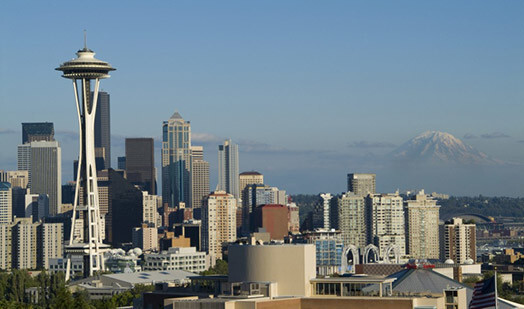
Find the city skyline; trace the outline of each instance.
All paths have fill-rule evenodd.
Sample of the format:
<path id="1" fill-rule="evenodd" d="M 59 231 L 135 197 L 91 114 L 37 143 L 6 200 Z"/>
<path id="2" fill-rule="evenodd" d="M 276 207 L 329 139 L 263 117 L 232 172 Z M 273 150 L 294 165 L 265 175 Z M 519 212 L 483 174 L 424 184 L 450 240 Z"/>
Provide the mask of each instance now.
<path id="1" fill-rule="evenodd" d="M 70 105 L 67 86 L 60 84 L 49 67 L 65 58 L 71 46 L 81 46 L 81 30 L 88 28 L 88 45 L 125 69 L 122 78 L 106 83 L 103 89 L 112 95 L 113 167 L 123 152 L 124 137 L 155 137 L 155 160 L 160 163 L 159 124 L 177 109 L 193 124 L 193 143 L 205 146 L 213 188 L 217 173 L 216 146 L 227 137 L 237 141 L 242 156 L 240 171 L 260 170 L 272 185 L 285 188 L 292 193 L 344 192 L 344 176 L 349 171 L 378 173 L 377 192 L 392 192 L 398 185 L 402 189 L 420 188 L 459 195 L 481 194 L 522 196 L 522 188 L 499 185 L 504 180 L 521 184 L 524 159 L 524 134 L 519 119 L 523 112 L 522 39 L 520 14 L 524 4 L 514 2 L 503 8 L 496 5 L 471 5 L 446 2 L 435 4 L 404 2 L 406 13 L 398 3 L 375 8 L 369 4 L 334 2 L 330 6 L 292 3 L 247 6 L 240 3 L 220 5 L 210 3 L 204 10 L 189 4 L 171 4 L 164 7 L 146 7 L 131 3 L 126 9 L 129 17 L 116 15 L 106 21 L 111 25 L 122 24 L 105 32 L 102 27 L 83 18 L 69 20 L 71 27 L 64 29 L 55 22 L 45 23 L 63 8 L 35 5 L 29 8 L 13 3 L 3 3 L 1 12 L 16 12 L 24 9 L 25 17 L 40 21 L 44 30 L 58 35 L 38 37 L 33 28 L 6 14 L 2 14 L 2 37 L 13 44 L 4 44 L 0 51 L 3 60 L 0 78 L 0 99 L 8 117 L 2 117 L 0 163 L 4 170 L 14 170 L 16 165 L 16 145 L 20 139 L 20 122 L 53 121 L 57 139 L 63 147 L 63 181 L 72 179 L 72 163 L 77 151 L 75 122 L 65 116 L 75 112 Z M 491 174 L 489 167 L 466 178 L 475 181 L 459 188 L 456 182 L 447 187 L 438 183 L 454 175 L 427 173 L 425 181 L 395 174 L 395 169 L 381 166 L 382 157 L 407 140 L 428 129 L 448 132 L 495 158 L 516 164 Z M 31 93 L 22 91 L 25 86 L 19 73 L 30 67 L 40 82 Z M 146 8 L 148 23 L 131 26 L 141 8 Z M 329 125 L 311 126 L 310 121 L 321 114 L 329 120 Z M 255 122 L 262 124 L 268 120 L 282 125 L 257 130 L 251 124 Z M 229 126 L 219 126 L 211 120 L 221 116 L 233 120 Z M 37 46 L 41 57 L 37 64 L 26 55 Z M 202 26 L 186 16 L 202 16 Z M 137 127 L 130 124 L 138 118 L 146 125 Z M 132 77 L 155 73 L 144 81 Z M 20 104 L 26 104 L 33 112 L 19 109 Z M 250 113 L 254 106 L 259 107 L 257 114 Z M 137 58 L 145 61 L 135 66 Z"/>

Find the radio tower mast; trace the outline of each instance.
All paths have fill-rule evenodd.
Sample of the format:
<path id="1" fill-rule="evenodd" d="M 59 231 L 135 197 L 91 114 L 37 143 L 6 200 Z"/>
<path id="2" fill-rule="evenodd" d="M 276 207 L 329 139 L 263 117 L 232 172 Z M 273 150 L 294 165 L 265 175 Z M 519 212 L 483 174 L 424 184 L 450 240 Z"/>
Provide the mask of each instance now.
<path id="1" fill-rule="evenodd" d="M 64 63 L 55 69 L 63 72 L 62 78 L 72 79 L 79 123 L 79 157 L 74 201 L 73 205 L 72 224 L 69 242 L 65 247 L 67 261 L 66 274 L 66 281 L 70 278 L 71 256 L 83 256 L 84 277 L 92 276 L 95 272 L 104 270 L 104 261 L 103 254 L 108 250 L 109 245 L 103 243 L 101 220 L 99 208 L 99 200 L 97 182 L 97 172 L 95 162 L 94 128 L 100 80 L 111 77 L 107 74 L 115 69 L 108 63 L 94 58 L 95 53 L 87 47 L 86 37 L 84 32 L 84 48 L 76 52 L 77 58 Z M 82 230 L 83 237 L 75 234 L 77 230 Z M 95 87 L 91 98 L 91 86 Z"/>

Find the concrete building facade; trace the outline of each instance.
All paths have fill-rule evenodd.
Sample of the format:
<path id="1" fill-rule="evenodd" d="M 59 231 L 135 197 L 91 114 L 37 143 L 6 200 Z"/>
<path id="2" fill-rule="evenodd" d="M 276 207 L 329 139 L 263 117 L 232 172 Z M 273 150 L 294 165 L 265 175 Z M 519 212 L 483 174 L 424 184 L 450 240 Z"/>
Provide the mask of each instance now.
<path id="1" fill-rule="evenodd" d="M 368 243 L 367 235 L 366 204 L 365 198 L 362 196 L 356 195 L 352 192 L 345 193 L 338 200 L 338 227 L 341 232 L 341 236 L 342 240 L 345 245 L 353 245 L 360 248 L 364 248 Z"/>
<path id="2" fill-rule="evenodd" d="M 316 277 L 316 259 L 315 246 L 311 244 L 300 244 L 290 245 L 230 245 L 228 249 L 229 251 L 229 264 L 236 266 L 229 269 L 229 282 L 278 282 L 275 295 L 300 296 L 309 296 L 312 294 L 310 280 Z"/>
<path id="3" fill-rule="evenodd" d="M 12 222 L 12 211 L 13 207 L 12 202 L 12 190 L 10 182 L 0 182 L 0 224 L 6 224 Z"/>
<path id="4" fill-rule="evenodd" d="M 425 194 L 422 189 L 413 199 L 405 200 L 406 245 L 406 253 L 411 257 L 417 259 L 439 259 L 440 252 L 439 243 L 439 212 L 440 206 L 437 205 L 437 201 Z"/>
<path id="5" fill-rule="evenodd" d="M 347 175 L 347 191 L 355 193 L 357 195 L 361 195 L 365 196 L 369 194 L 375 194 L 376 190 L 376 174 L 351 173 Z"/>
<path id="6" fill-rule="evenodd" d="M 396 245 L 401 256 L 405 254 L 405 218 L 403 204 L 403 198 L 396 193 L 394 194 L 377 194 L 366 196 L 367 219 L 368 239 L 368 243 L 372 243 L 379 248 L 379 253 L 383 254 L 388 246 L 392 245 Z"/>
<path id="7" fill-rule="evenodd" d="M 451 260 L 458 264 L 463 264 L 468 260 L 476 261 L 476 224 L 467 224 L 460 218 L 453 218 L 452 220 L 440 226 L 440 249 L 441 247 L 440 259 L 444 261 Z"/>
<path id="8" fill-rule="evenodd" d="M 201 208 L 204 198 L 210 193 L 209 180 L 209 162 L 204 160 L 203 150 L 203 146 L 192 146 L 191 149 L 192 157 L 191 155 L 192 163 L 192 198 L 193 208 Z"/>
<path id="9" fill-rule="evenodd" d="M 161 253 L 157 253 L 145 254 L 143 268 L 144 271 L 166 270 L 182 270 L 195 273 L 200 273 L 206 269 L 206 254 L 203 252 L 198 252 L 193 246 L 188 248 L 170 248 L 166 251 L 162 251 Z"/>
<path id="10" fill-rule="evenodd" d="M 231 194 L 229 194 L 224 191 L 215 191 L 208 196 L 205 200 L 202 209 L 202 228 L 201 249 L 209 254 L 213 260 L 222 258 L 222 244 L 236 241 L 237 237 L 236 230 L 236 215 L 237 199 Z"/>

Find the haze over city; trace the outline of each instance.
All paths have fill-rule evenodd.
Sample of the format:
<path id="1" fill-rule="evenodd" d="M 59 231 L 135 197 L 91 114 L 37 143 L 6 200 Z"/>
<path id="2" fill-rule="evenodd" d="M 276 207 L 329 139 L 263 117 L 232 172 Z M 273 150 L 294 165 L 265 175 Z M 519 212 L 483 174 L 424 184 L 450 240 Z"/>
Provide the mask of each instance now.
<path id="1" fill-rule="evenodd" d="M 294 193 L 343 192 L 347 172 L 377 173 L 377 190 L 383 192 L 418 188 L 456 195 L 496 195 L 523 196 L 524 175 L 524 103 L 524 26 L 522 2 L 449 1 L 430 2 L 402 1 L 376 3 L 343 1 L 325 3 L 297 1 L 252 3 L 229 1 L 225 2 L 121 3 L 95 2 L 89 7 L 79 3 L 36 3 L 1 2 L 0 7 L 0 107 L 0 166 L 5 169 L 16 169 L 16 146 L 21 143 L 21 122 L 49 121 L 55 124 L 56 136 L 62 147 L 63 182 L 72 180 L 73 160 L 78 156 L 78 128 L 71 85 L 59 78 L 54 68 L 83 46 L 83 30 L 87 28 L 87 46 L 118 69 L 101 87 L 111 95 L 112 162 L 116 167 L 116 157 L 124 155 L 124 137 L 155 137 L 156 163 L 160 163 L 161 124 L 177 111 L 191 123 L 194 144 L 204 146 L 204 154 L 211 167 L 211 188 L 216 184 L 217 146 L 229 137 L 240 145 L 240 169 L 261 171 L 270 183 Z M 447 132 L 490 158 L 489 162 L 465 161 L 455 157 L 433 162 L 397 159 L 398 148 L 412 138 L 428 131 Z"/>

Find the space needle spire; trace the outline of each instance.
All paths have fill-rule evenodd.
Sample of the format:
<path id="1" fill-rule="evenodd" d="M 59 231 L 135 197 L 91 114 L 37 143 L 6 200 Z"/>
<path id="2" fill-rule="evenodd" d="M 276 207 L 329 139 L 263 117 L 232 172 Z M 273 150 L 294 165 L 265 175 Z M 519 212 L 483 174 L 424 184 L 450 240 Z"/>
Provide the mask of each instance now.
<path id="1" fill-rule="evenodd" d="M 79 124 L 79 157 L 74 201 L 73 205 L 72 224 L 69 241 L 65 248 L 67 261 L 66 280 L 70 278 L 71 256 L 83 256 L 84 266 L 84 277 L 92 276 L 95 272 L 104 270 L 104 263 L 103 254 L 110 246 L 103 243 L 101 219 L 100 215 L 95 158 L 94 128 L 100 81 L 102 79 L 109 78 L 109 72 L 115 70 L 109 63 L 96 59 L 93 51 L 87 48 L 87 40 L 84 30 L 84 48 L 76 52 L 77 58 L 65 62 L 56 69 L 63 72 L 62 77 L 72 80 Z M 75 231 L 83 231 L 76 234 Z"/>

